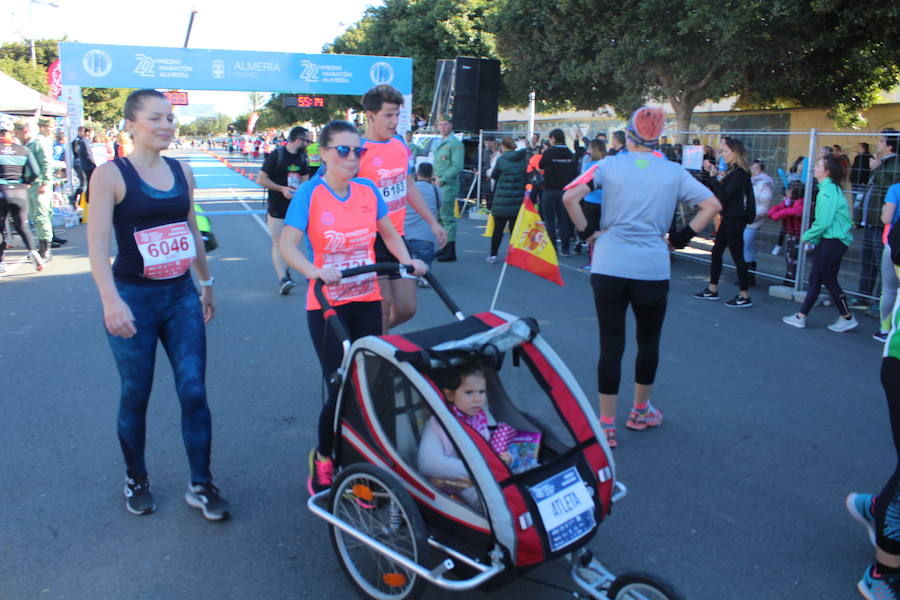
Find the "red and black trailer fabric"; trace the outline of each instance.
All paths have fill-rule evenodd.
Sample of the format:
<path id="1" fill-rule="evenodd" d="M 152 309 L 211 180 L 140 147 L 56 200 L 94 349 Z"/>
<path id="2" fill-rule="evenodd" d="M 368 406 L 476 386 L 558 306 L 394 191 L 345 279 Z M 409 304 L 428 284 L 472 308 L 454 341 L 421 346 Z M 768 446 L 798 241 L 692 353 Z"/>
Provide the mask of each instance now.
<path id="1" fill-rule="evenodd" d="M 566 554 L 593 538 L 593 532 L 565 547 L 552 551 L 545 530 L 531 523 L 539 522 L 537 506 L 527 489 L 558 472 L 575 466 L 583 480 L 590 483 L 601 502 L 595 502 L 595 521 L 598 525 L 609 512 L 613 487 L 611 462 L 596 436 L 597 428 L 591 425 L 593 414 L 584 410 L 572 390 L 560 374 L 560 370 L 567 370 L 557 356 L 548 357 L 538 346 L 542 345 L 550 349 L 537 339 L 531 342 L 525 342 L 516 349 L 549 399 L 577 443 L 551 465 L 514 475 L 491 449 L 487 441 L 474 429 L 463 423 L 463 429 L 479 451 L 492 477 L 499 485 L 508 511 L 512 516 L 515 529 L 515 556 L 510 557 L 516 567 L 526 567 L 536 565 L 556 556 Z M 428 358 L 427 348 L 449 340 L 457 340 L 489 330 L 508 322 L 505 318 L 490 311 L 469 317 L 461 322 L 405 335 L 391 335 L 381 338 L 396 348 L 398 359 L 426 365 Z"/>

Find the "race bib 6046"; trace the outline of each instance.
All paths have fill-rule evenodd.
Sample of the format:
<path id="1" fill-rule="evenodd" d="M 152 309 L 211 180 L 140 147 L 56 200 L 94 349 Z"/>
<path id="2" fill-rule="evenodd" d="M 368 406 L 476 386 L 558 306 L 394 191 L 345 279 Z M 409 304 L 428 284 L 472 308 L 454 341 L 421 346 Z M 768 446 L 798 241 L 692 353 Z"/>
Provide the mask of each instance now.
<path id="1" fill-rule="evenodd" d="M 144 266 L 144 277 L 151 279 L 169 279 L 177 277 L 185 273 L 191 266 L 196 255 L 196 251 L 192 232 L 186 222 L 180 222 L 160 226 L 135 232 L 134 237 L 139 251 L 143 258 Z"/>

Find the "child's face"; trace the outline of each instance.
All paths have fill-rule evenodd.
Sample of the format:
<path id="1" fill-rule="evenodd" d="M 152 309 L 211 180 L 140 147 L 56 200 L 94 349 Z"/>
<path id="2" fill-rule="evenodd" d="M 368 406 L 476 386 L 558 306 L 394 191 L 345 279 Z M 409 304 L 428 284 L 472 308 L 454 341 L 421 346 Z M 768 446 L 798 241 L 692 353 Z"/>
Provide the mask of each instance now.
<path id="1" fill-rule="evenodd" d="M 476 415 L 482 408 L 486 402 L 486 381 L 484 377 L 473 374 L 463 378 L 459 386 L 456 390 L 445 390 L 446 398 L 451 402 L 463 413 L 470 416 Z"/>

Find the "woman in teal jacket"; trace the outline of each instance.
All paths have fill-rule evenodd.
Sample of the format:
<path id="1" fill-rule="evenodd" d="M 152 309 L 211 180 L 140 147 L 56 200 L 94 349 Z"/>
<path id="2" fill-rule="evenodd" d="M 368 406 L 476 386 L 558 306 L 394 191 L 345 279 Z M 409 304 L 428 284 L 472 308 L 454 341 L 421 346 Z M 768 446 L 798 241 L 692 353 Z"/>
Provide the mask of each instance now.
<path id="1" fill-rule="evenodd" d="M 818 160 L 815 165 L 814 174 L 819 182 L 819 191 L 816 199 L 815 220 L 811 227 L 802 235 L 801 241 L 817 244 L 811 270 L 806 298 L 799 312 L 782 318 L 785 323 L 800 328 L 805 328 L 807 315 L 817 299 L 822 285 L 825 285 L 840 315 L 837 321 L 827 328 L 838 333 L 848 331 L 858 326 L 858 322 L 850 313 L 845 295 L 838 282 L 838 274 L 843 256 L 852 242 L 850 209 L 843 191 L 836 182 L 843 180 L 843 168 L 837 158 L 829 155 Z"/>
<path id="2" fill-rule="evenodd" d="M 525 149 L 517 150 L 515 141 L 510 137 L 504 137 L 501 142 L 502 153 L 492 171 L 491 178 L 497 181 L 490 210 L 494 220 L 494 227 L 490 245 L 490 253 L 487 259 L 488 263 L 496 263 L 497 255 L 507 223 L 514 224 L 525 194 L 527 158 Z"/>

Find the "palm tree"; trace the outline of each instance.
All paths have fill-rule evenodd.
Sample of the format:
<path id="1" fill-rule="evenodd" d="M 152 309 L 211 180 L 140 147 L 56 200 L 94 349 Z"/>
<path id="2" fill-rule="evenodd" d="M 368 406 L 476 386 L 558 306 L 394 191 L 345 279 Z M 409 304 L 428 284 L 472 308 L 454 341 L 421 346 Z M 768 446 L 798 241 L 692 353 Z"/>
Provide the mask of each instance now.
<path id="1" fill-rule="evenodd" d="M 258 111 L 264 104 L 266 100 L 264 94 L 260 92 L 249 92 L 248 96 L 250 104 L 250 111 L 253 112 Z"/>

